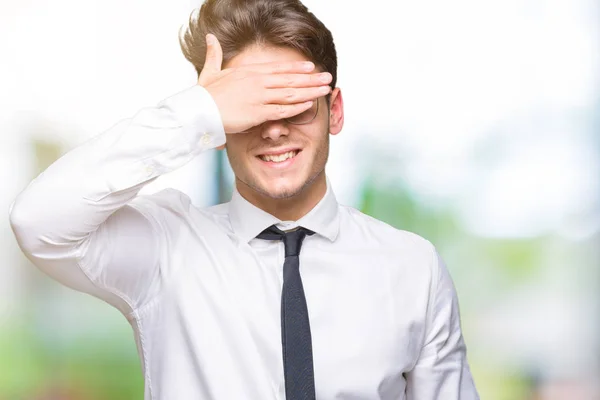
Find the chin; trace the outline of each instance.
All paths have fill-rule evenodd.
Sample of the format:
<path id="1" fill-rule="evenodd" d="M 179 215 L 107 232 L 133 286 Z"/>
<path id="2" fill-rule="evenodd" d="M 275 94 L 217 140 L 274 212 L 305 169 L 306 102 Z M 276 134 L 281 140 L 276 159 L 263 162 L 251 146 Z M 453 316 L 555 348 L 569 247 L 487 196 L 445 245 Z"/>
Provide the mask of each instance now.
<path id="1" fill-rule="evenodd" d="M 270 184 L 268 183 L 264 185 L 261 185 L 263 189 L 261 192 L 265 195 L 273 199 L 285 199 L 293 197 L 300 193 L 305 186 L 305 184 L 294 183 L 290 182 L 273 182 Z"/>

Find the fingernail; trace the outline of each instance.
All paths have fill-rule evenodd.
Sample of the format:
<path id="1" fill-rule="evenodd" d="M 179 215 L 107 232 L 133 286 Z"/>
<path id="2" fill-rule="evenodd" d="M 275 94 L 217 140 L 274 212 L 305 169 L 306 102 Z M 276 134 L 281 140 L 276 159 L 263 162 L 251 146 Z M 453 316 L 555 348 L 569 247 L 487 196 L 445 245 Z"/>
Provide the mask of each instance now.
<path id="1" fill-rule="evenodd" d="M 206 36 L 206 40 L 208 45 L 213 45 L 214 43 L 214 39 L 212 35 L 208 34 Z"/>
<path id="2" fill-rule="evenodd" d="M 320 75 L 320 80 L 325 83 L 329 83 L 331 81 L 332 77 L 333 76 L 329 73 L 324 73 Z"/>
<path id="3" fill-rule="evenodd" d="M 314 69 L 314 64 L 311 62 L 306 62 L 304 63 L 303 64 L 303 68 L 308 71 L 312 71 L 310 70 Z"/>

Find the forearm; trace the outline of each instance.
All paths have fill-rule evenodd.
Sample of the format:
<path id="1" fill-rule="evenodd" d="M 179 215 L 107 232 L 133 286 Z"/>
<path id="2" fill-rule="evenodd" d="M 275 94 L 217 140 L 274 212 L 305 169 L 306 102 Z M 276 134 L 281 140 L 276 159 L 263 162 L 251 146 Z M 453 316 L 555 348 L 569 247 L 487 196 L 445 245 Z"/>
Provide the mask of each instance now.
<path id="1" fill-rule="evenodd" d="M 146 184 L 163 174 L 174 170 L 186 164 L 201 152 L 224 143 L 225 137 L 218 110 L 210 97 L 202 87 L 195 86 L 165 100 L 155 107 L 143 109 L 132 118 L 122 121 L 107 131 L 95 137 L 64 155 L 29 184 L 19 195 L 10 207 L 10 221 L 19 245 L 31 260 L 42 254 L 55 259 L 72 255 L 79 244 L 87 238 L 111 215 L 131 201 Z"/>
<path id="2" fill-rule="evenodd" d="M 440 399 L 457 400 L 480 400 L 468 364 L 466 347 L 462 333 L 458 300 L 454 285 L 446 266 L 436 250 L 432 248 L 431 264 L 432 272 L 432 280 L 427 321 L 427 328 L 422 349 L 414 368 L 406 374 L 407 380 L 407 400 L 436 400 Z"/>

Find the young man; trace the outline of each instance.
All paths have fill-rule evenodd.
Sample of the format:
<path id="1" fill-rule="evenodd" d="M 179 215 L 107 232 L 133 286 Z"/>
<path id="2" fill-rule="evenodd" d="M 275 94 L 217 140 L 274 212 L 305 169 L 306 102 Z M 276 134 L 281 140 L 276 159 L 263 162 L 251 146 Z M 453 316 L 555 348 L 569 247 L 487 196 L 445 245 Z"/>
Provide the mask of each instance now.
<path id="1" fill-rule="evenodd" d="M 450 276 L 432 244 L 415 234 L 395 229 L 337 202 L 325 174 L 330 135 L 340 133 L 344 120 L 342 94 L 335 86 L 337 62 L 333 40 L 327 28 L 297 0 L 207 0 L 183 37 L 182 50 L 200 73 L 198 84 L 161 102 L 157 107 L 143 110 L 66 154 L 35 179 L 11 205 L 11 224 L 22 250 L 36 266 L 63 284 L 98 297 L 119 309 L 132 325 L 144 371 L 146 399 L 256 399 L 353 399 L 470 400 L 478 398 L 467 362 L 456 295 Z M 148 196 L 137 195 L 141 188 L 159 176 L 179 168 L 205 150 L 225 146 L 236 180 L 231 202 L 198 210 L 181 191 L 167 190 Z"/>

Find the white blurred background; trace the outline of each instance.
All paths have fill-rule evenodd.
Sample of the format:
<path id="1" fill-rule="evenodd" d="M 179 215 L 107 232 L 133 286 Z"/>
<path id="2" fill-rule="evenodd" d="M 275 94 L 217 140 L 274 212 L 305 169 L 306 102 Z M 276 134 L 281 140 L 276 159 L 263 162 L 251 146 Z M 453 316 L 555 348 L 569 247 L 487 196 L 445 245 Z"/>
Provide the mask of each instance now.
<path id="1" fill-rule="evenodd" d="M 503 400 L 538 399 L 600 400 L 600 277 L 598 271 L 600 228 L 600 3 L 595 0 L 443 0 L 405 1 L 304 0 L 305 4 L 332 30 L 339 55 L 338 85 L 343 89 L 347 122 L 341 135 L 333 138 L 328 173 L 339 201 L 358 208 L 397 227 L 419 233 L 438 246 L 452 274 L 458 291 L 469 358 L 482 399 Z M 195 72 L 180 53 L 177 32 L 200 2 L 145 0 L 1 0 L 0 7 L 0 191 L 0 267 L 0 399 L 142 399 L 142 379 L 130 327 L 117 311 L 97 300 L 62 287 L 34 269 L 18 249 L 8 223 L 8 206 L 27 183 L 60 155 L 139 110 L 196 83 Z M 154 181 L 144 193 L 172 186 L 187 193 L 198 207 L 219 202 L 217 152 L 207 152 L 179 170 Z"/>

